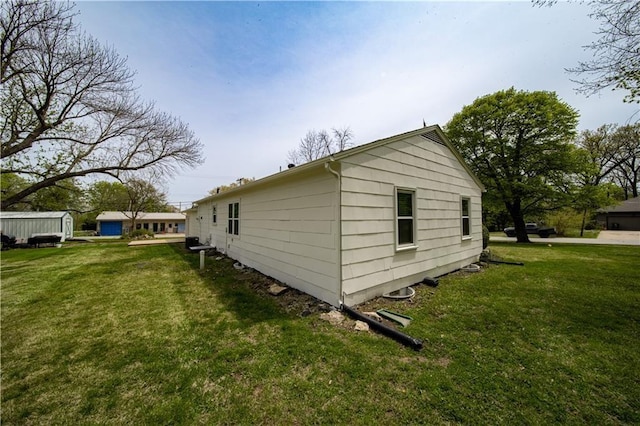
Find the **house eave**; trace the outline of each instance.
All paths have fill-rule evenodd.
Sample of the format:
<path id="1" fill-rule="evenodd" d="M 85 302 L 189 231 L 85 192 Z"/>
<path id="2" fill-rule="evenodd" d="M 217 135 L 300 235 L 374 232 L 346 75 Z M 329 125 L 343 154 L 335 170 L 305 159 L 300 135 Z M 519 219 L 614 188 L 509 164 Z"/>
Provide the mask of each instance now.
<path id="1" fill-rule="evenodd" d="M 366 151 L 376 147 L 419 135 L 433 131 L 435 131 L 448 149 L 453 153 L 456 158 L 479 187 L 483 193 L 486 191 L 485 187 L 469 167 L 461 155 L 448 139 L 442 130 L 438 125 L 432 125 L 368 143 L 329 155 L 313 161 L 268 176 L 231 189 L 218 194 L 214 194 L 195 201 L 195 204 L 203 203 L 215 200 L 219 198 L 233 196 L 282 179 L 287 179 L 312 170 L 319 167 L 323 167 L 326 162 L 338 162 L 349 157 Z"/>
<path id="2" fill-rule="evenodd" d="M 214 194 L 198 200 L 193 203 L 198 204 L 208 202 L 220 198 L 236 195 L 240 193 L 245 192 L 276 181 L 286 179 L 321 166 L 326 162 L 329 161 L 327 157 L 297 166 L 286 170 L 239 186 L 222 192 L 218 194 Z"/>

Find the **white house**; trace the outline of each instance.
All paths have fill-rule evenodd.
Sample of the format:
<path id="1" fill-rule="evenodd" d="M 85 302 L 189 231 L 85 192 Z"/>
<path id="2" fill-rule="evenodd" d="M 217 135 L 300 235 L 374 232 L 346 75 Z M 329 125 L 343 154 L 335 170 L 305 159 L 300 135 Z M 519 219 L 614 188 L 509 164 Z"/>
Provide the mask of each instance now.
<path id="1" fill-rule="evenodd" d="M 65 241 L 66 239 L 73 238 L 74 223 L 72 215 L 68 212 L 64 211 L 38 212 L 29 211 L 23 212 L 4 211 L 0 213 L 0 231 L 4 234 L 16 237 L 17 242 L 25 242 L 31 237 L 38 234 L 55 234 L 61 236 L 61 241 Z"/>
<path id="2" fill-rule="evenodd" d="M 185 222 L 186 218 L 183 213 L 167 212 L 139 212 L 136 217 L 136 229 L 143 229 L 151 231 L 154 233 L 183 233 L 185 230 Z M 99 214 L 96 219 L 97 225 L 97 231 L 103 236 L 118 236 L 130 231 L 133 213 L 129 212 L 113 211 L 106 211 Z"/>
<path id="3" fill-rule="evenodd" d="M 357 304 L 372 298 L 460 268 L 477 261 L 482 249 L 481 198 L 483 185 L 473 174 L 438 126 L 431 126 L 373 142 L 295 167 L 219 194 L 200 199 L 187 213 L 187 235 L 199 237 L 201 243 L 207 242 L 237 261 L 336 306 Z"/>

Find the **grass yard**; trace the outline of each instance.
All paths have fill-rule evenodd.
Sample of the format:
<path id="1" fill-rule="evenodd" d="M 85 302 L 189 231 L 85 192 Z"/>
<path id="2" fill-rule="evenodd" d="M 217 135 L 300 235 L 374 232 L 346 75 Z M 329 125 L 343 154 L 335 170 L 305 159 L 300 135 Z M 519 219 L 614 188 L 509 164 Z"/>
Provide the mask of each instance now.
<path id="1" fill-rule="evenodd" d="M 597 239 L 599 234 L 600 234 L 600 230 L 584 230 L 582 237 L 580 234 L 580 229 L 568 229 L 562 237 L 565 238 L 578 238 L 593 239 Z M 490 237 L 506 237 L 505 233 L 501 231 L 490 232 Z M 529 234 L 530 239 L 533 238 L 539 238 L 537 234 Z M 550 238 L 555 238 L 554 236 Z"/>
<path id="2" fill-rule="evenodd" d="M 271 297 L 258 296 L 229 260 L 207 259 L 207 271 L 198 271 L 198 255 L 185 253 L 179 245 L 128 247 L 123 243 L 100 243 L 2 252 L 1 310 L 2 424 L 313 424 L 447 424 L 547 424 L 551 423 L 640 424 L 640 252 L 638 247 L 491 244 L 492 251 L 507 260 L 524 261 L 526 266 L 495 265 L 477 274 L 455 274 L 441 279 L 438 289 L 418 285 L 415 302 L 384 305 L 413 316 L 414 322 L 404 331 L 425 341 L 424 349 L 418 353 L 374 332 L 358 332 L 322 321 L 317 313 L 305 317 L 282 310 Z"/>

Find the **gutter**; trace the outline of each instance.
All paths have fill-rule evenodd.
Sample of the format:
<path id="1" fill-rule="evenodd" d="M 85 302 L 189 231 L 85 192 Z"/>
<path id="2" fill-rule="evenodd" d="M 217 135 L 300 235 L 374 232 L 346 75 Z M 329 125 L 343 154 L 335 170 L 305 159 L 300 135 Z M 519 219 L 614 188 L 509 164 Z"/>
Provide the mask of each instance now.
<path id="1" fill-rule="evenodd" d="M 302 172 L 312 170 L 317 167 L 321 167 L 327 164 L 364 152 L 374 147 L 384 145 L 407 138 L 420 135 L 426 132 L 435 131 L 443 141 L 449 150 L 459 159 L 466 170 L 483 191 L 485 190 L 478 178 L 473 173 L 462 159 L 462 157 L 448 140 L 438 125 L 432 125 L 371 142 L 348 149 L 286 170 L 273 174 L 226 191 L 222 194 L 218 194 L 210 195 L 194 202 L 201 203 L 211 201 L 222 195 L 227 196 L 233 193 L 250 189 L 280 179 L 290 177 Z M 338 172 L 333 170 L 330 172 L 339 176 Z"/>
<path id="2" fill-rule="evenodd" d="M 337 224 L 336 235 L 336 244 L 338 275 L 338 297 L 339 305 L 342 306 L 344 302 L 342 275 L 341 238 L 342 231 L 341 214 L 342 203 L 341 202 L 341 174 L 330 166 L 335 162 L 333 156 L 330 156 L 328 161 L 324 163 L 324 168 L 330 173 L 336 176 L 338 185 L 336 211 Z"/>

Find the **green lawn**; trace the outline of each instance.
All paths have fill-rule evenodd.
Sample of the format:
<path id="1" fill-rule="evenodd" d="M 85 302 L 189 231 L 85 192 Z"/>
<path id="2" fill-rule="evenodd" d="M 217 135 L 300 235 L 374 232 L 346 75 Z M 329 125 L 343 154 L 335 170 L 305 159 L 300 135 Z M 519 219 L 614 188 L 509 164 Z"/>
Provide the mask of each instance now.
<path id="1" fill-rule="evenodd" d="M 184 253 L 180 245 L 128 247 L 123 243 L 100 243 L 2 252 L 1 308 L 2 424 L 310 424 L 447 424 L 539 424 L 562 423 L 601 424 L 640 424 L 640 247 L 491 244 L 493 252 L 508 260 L 524 261 L 526 266 L 495 265 L 477 274 L 442 277 L 438 289 L 418 285 L 415 302 L 386 302 L 386 306 L 413 316 L 414 321 L 404 332 L 425 340 L 424 349 L 418 353 L 378 334 L 333 326 L 319 318 L 317 313 L 304 317 L 281 309 L 271 296 L 257 295 L 247 274 L 234 270 L 231 261 L 207 259 L 207 271 L 198 271 L 198 255 Z"/>
<path id="2" fill-rule="evenodd" d="M 570 238 L 578 238 L 593 239 L 597 239 L 600 232 L 600 230 L 584 230 L 582 237 L 580 235 L 580 229 L 570 229 L 561 237 Z M 490 232 L 490 237 L 506 237 L 505 233 L 501 231 Z M 530 239 L 533 238 L 539 238 L 537 234 L 529 234 Z M 554 238 L 553 236 L 550 238 Z"/>

